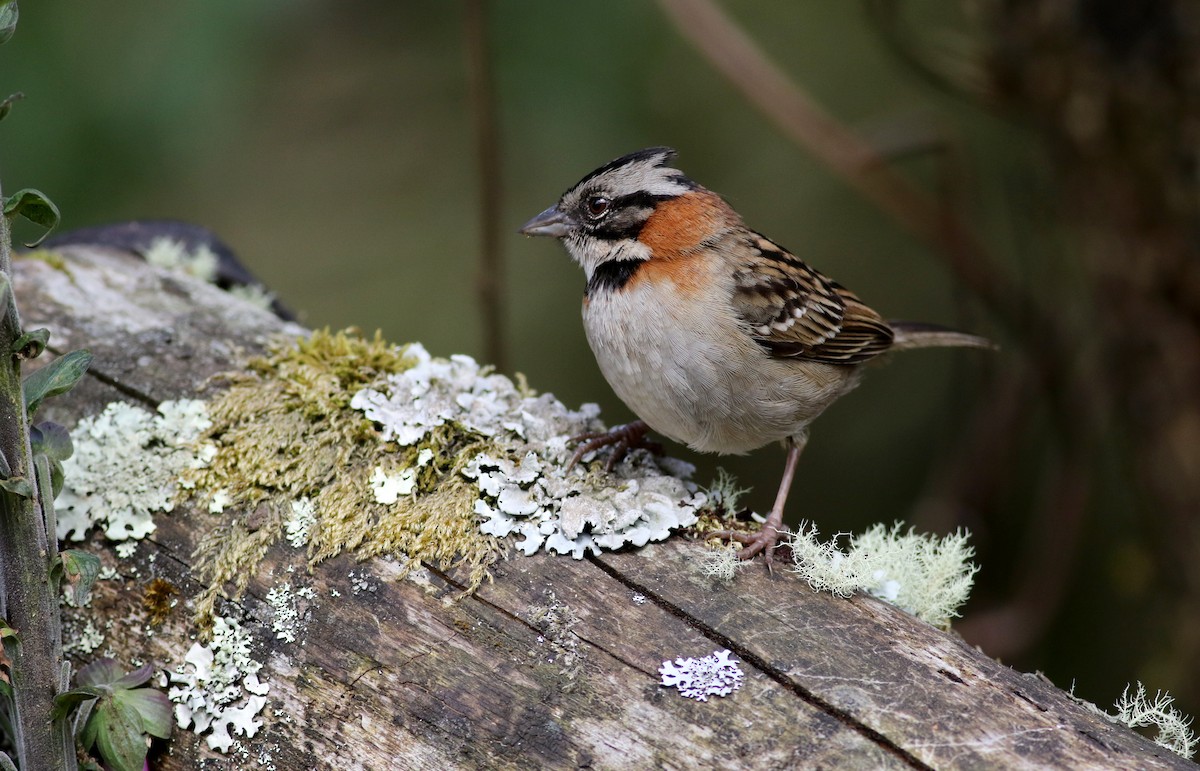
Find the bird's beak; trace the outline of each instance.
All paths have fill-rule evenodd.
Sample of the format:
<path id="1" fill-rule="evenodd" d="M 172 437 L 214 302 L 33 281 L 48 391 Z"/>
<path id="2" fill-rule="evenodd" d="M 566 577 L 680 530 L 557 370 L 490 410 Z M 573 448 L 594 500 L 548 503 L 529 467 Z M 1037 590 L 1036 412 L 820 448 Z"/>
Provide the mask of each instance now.
<path id="1" fill-rule="evenodd" d="M 570 232 L 574 223 L 569 216 L 559 210 L 556 206 L 552 206 L 539 214 L 527 222 L 520 228 L 519 232 L 527 236 L 548 236 L 558 238 L 564 237 Z"/>

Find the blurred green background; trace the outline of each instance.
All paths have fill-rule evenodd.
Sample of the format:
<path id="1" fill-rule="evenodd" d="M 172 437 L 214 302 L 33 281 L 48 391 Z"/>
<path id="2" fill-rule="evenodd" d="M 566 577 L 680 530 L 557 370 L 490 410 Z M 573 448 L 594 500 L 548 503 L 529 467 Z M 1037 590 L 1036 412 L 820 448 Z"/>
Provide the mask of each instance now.
<path id="1" fill-rule="evenodd" d="M 485 355 L 478 295 L 481 186 L 468 86 L 463 3 L 353 0 L 128 0 L 116 3 L 27 3 L 19 30 L 0 60 L 0 88 L 27 94 L 0 129 L 0 170 L 6 190 L 37 186 L 60 206 L 64 229 L 133 218 L 178 218 L 210 227 L 310 326 L 379 328 L 393 341 L 421 340 L 433 353 Z M 748 222 L 853 290 L 888 317 L 940 322 L 993 336 L 1004 346 L 1000 353 L 922 351 L 895 357 L 816 423 L 790 499 L 791 519 L 812 518 L 826 535 L 899 519 L 940 531 L 964 525 L 974 531 L 983 569 L 966 617 L 1003 607 L 1031 580 L 1045 523 L 1037 519 L 1043 465 L 1053 461 L 1053 408 L 1029 391 L 1015 397 L 1025 428 L 1004 458 L 962 448 L 988 446 L 977 419 L 1005 372 L 1028 365 L 1024 344 L 952 280 L 944 258 L 872 206 L 766 120 L 678 34 L 656 4 L 626 0 L 588 4 L 499 0 L 489 6 L 490 57 L 499 129 L 502 192 L 490 202 L 503 224 L 505 367 L 570 404 L 599 401 L 609 424 L 632 419 L 598 374 L 578 318 L 584 278 L 556 242 L 522 239 L 515 230 L 589 170 L 625 152 L 659 143 L 678 148 L 680 169 L 728 198 Z M 789 76 L 844 125 L 887 147 L 944 139 L 943 152 L 917 153 L 896 163 L 912 180 L 933 190 L 949 169 L 966 193 L 955 202 L 989 252 L 1019 284 L 1039 284 L 1048 273 L 1068 286 L 1074 263 L 1062 257 L 1064 232 L 1042 208 L 1054 197 L 1044 145 L 1030 126 L 933 85 L 889 50 L 884 34 L 859 2 L 781 3 L 733 0 L 722 4 Z M 1106 706 L 1134 679 L 1178 693 L 1185 708 L 1200 708 L 1194 664 L 1181 658 L 1169 615 L 1189 606 L 1157 601 L 1171 580 L 1157 568 L 1155 551 L 1135 534 L 1147 509 L 1116 435 L 1087 467 L 1093 491 L 1053 608 L 1021 643 L 989 650 L 989 630 L 1008 622 L 1002 613 L 967 636 L 989 651 Z M 702 483 L 721 465 L 755 488 L 747 503 L 761 512 L 770 507 L 784 459 L 777 447 L 718 461 L 672 446 L 672 453 L 697 463 Z M 916 0 L 902 5 L 909 23 L 933 40 L 974 30 L 959 4 Z M 1001 481 L 986 506 L 941 495 L 940 483 L 967 454 Z M 1068 317 L 1088 314 L 1069 298 L 1058 308 Z"/>

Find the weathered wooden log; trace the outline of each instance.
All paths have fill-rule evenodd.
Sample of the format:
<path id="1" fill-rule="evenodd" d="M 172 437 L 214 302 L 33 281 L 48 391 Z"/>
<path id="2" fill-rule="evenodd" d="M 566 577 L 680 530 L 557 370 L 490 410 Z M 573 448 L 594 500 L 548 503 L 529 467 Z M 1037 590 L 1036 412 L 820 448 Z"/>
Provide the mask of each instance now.
<path id="1" fill-rule="evenodd" d="M 221 754 L 194 733 L 180 729 L 151 762 L 160 769 L 249 766 L 283 769 L 504 768 L 1186 768 L 1193 764 L 1083 706 L 1039 676 L 1015 672 L 949 635 L 867 595 L 844 599 L 816 592 L 786 571 L 743 570 L 731 585 L 716 585 L 697 570 L 695 556 L 704 546 L 676 536 L 667 543 L 580 560 L 559 556 L 515 557 L 494 567 L 494 580 L 467 594 L 465 572 L 426 566 L 401 578 L 401 560 L 339 556 L 309 569 L 304 553 L 282 542 L 271 547 L 242 597 L 229 605 L 240 614 L 267 690 L 260 729 Z M 47 407 L 46 417 L 70 425 L 117 399 L 152 407 L 162 400 L 202 396 L 212 375 L 235 369 L 275 335 L 304 332 L 201 282 L 163 271 L 116 250 L 64 247 L 65 268 L 31 259 L 17 261 L 15 289 L 28 325 L 50 327 L 54 350 L 90 347 L 96 359 L 86 384 Z M 117 575 L 98 584 L 90 608 L 69 612 L 68 627 L 76 636 L 88 618 L 105 637 L 97 652 L 177 672 L 197 641 L 188 602 L 199 592 L 192 556 L 209 523 L 186 505 L 156 519 L 157 530 L 125 559 L 98 535 L 89 545 Z M 697 702 L 659 685 L 659 663 L 680 657 L 702 657 L 726 648 L 741 662 L 745 685 L 727 696 Z M 288 576 L 297 589 L 295 640 L 281 639 L 267 594 Z M 174 609 L 161 593 L 168 584 L 182 592 Z"/>

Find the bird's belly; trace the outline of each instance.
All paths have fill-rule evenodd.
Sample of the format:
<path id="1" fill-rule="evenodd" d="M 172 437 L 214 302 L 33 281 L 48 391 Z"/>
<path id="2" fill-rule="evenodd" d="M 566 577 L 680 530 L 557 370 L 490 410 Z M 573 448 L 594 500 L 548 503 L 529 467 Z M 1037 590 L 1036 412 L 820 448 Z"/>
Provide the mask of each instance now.
<path id="1" fill-rule="evenodd" d="M 811 420 L 854 385 L 856 379 L 849 368 L 774 359 L 737 328 L 736 320 L 716 307 L 713 313 L 691 313 L 687 319 L 673 318 L 671 305 L 637 297 L 635 292 L 620 292 L 592 298 L 583 310 L 587 337 L 606 380 L 623 402 L 655 431 L 696 450 L 725 453 L 744 453 L 772 442 L 800 434 Z"/>

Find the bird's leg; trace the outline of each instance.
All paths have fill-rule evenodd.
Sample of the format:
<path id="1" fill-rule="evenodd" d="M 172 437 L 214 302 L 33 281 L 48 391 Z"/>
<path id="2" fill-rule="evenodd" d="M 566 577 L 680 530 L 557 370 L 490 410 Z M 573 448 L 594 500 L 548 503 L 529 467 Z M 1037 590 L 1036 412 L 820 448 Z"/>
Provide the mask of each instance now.
<path id="1" fill-rule="evenodd" d="M 574 453 L 567 468 L 568 471 L 588 453 L 606 446 L 613 446 L 613 451 L 605 465 L 605 469 L 610 472 L 631 448 L 644 448 L 657 455 L 662 454 L 663 450 L 661 444 L 645 439 L 648 428 L 647 424 L 639 419 L 630 423 L 612 428 L 607 431 L 585 433 L 571 438 L 571 442 L 582 442 Z"/>
<path id="2" fill-rule="evenodd" d="M 713 533 L 712 536 L 737 541 L 743 545 L 737 554 L 740 560 L 749 560 L 762 551 L 768 569 L 771 569 L 774 552 L 782 535 L 786 532 L 783 527 L 783 511 L 800 455 L 807 441 L 807 434 L 802 434 L 789 440 L 789 447 L 784 471 L 774 505 L 766 519 L 757 532 L 750 534 L 726 530 Z"/>

